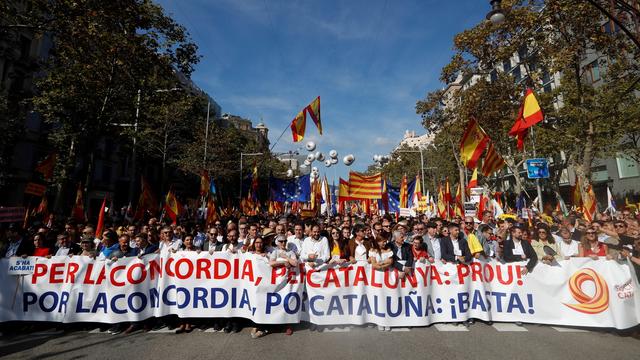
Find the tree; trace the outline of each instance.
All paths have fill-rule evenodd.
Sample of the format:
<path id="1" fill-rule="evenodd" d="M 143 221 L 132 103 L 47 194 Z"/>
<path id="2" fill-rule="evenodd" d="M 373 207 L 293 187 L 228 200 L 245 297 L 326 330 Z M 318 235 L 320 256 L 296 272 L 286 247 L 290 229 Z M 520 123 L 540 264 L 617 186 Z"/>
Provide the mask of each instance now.
<path id="1" fill-rule="evenodd" d="M 602 30 L 602 15 L 588 3 L 563 0 L 533 1 L 514 0 L 502 2 L 507 11 L 506 21 L 498 25 L 484 22 L 455 36 L 454 41 L 455 54 L 442 71 L 441 80 L 450 84 L 459 76 L 479 80 L 476 84 L 455 94 L 450 111 L 437 110 L 435 101 L 442 92 L 432 92 L 425 100 L 418 103 L 417 110 L 423 117 L 427 127 L 434 123 L 439 126 L 446 121 L 464 121 L 472 114 L 479 118 L 481 124 L 496 143 L 518 183 L 519 155 L 511 149 L 514 143 L 506 137 L 506 131 L 513 121 L 525 87 L 532 87 L 540 96 L 541 104 L 546 114 L 546 123 L 536 127 L 536 145 L 537 155 L 547 156 L 564 151 L 566 162 L 573 167 L 585 188 L 590 182 L 593 159 L 618 151 L 623 135 L 637 123 L 637 110 L 630 110 L 634 99 L 629 92 L 635 85 L 634 80 L 639 74 L 637 66 L 628 57 L 631 52 L 628 39 L 620 34 L 610 34 Z M 598 65 L 608 64 L 605 71 L 601 71 L 603 86 L 588 77 L 590 69 L 582 60 L 591 54 L 599 54 Z M 507 64 L 509 71 L 514 54 L 518 54 L 516 66 L 525 68 L 523 79 L 518 79 L 514 73 L 490 73 L 499 64 Z M 551 74 L 560 76 L 560 83 L 550 92 L 542 94 Z"/>
<path id="2" fill-rule="evenodd" d="M 188 78 L 199 59 L 196 46 L 191 40 L 185 29 L 164 13 L 161 7 L 148 0 L 80 1 L 63 0 L 59 1 L 33 0 L 29 11 L 18 11 L 9 13 L 8 26 L 28 28 L 38 33 L 50 35 L 53 40 L 53 49 L 50 56 L 42 65 L 43 76 L 37 83 L 37 93 L 32 100 L 36 109 L 52 127 L 49 140 L 60 153 L 56 181 L 61 195 L 63 186 L 73 172 L 77 172 L 87 188 L 89 188 L 93 166 L 93 158 L 98 140 L 106 136 L 115 136 L 121 134 L 121 129 L 113 125 L 123 122 L 131 122 L 135 113 L 135 101 L 138 90 L 148 93 L 170 82 L 177 84 L 176 69 Z M 56 208 L 60 208 L 61 204 L 58 198 Z"/>

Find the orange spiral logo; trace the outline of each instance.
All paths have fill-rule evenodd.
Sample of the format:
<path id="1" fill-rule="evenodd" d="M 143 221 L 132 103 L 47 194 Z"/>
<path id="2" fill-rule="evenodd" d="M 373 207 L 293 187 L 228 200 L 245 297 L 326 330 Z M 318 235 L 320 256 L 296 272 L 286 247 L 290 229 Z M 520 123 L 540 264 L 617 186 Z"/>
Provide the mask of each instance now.
<path id="1" fill-rule="evenodd" d="M 563 304 L 577 311 L 588 314 L 596 314 L 605 311 L 609 305 L 609 290 L 606 281 L 591 268 L 585 268 L 574 273 L 569 280 L 569 289 L 573 297 L 579 304 Z M 586 294 L 582 289 L 582 284 L 587 281 L 592 281 L 595 285 L 595 292 L 593 296 Z"/>

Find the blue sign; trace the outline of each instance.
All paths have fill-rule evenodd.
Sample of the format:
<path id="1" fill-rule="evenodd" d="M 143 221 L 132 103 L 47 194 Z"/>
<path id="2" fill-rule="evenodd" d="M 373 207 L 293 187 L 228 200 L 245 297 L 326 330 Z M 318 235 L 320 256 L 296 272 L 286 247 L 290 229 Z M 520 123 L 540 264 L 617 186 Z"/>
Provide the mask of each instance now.
<path id="1" fill-rule="evenodd" d="M 536 158 L 532 159 L 526 159 L 527 173 L 527 178 L 532 179 L 549 178 L 549 170 L 548 163 L 547 159 L 543 158 Z"/>

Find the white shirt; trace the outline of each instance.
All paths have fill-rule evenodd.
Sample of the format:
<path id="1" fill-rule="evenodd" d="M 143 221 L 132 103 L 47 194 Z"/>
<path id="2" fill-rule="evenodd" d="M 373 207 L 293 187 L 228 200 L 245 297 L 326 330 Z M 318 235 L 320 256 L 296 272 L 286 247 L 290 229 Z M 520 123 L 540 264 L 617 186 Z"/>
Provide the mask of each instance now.
<path id="1" fill-rule="evenodd" d="M 514 244 L 513 255 L 524 255 L 524 251 L 523 250 L 521 241 L 513 241 Z"/>
<path id="2" fill-rule="evenodd" d="M 162 241 L 159 243 L 160 252 L 163 255 L 170 253 L 172 249 L 173 250 L 177 251 L 181 248 L 182 244 L 182 240 L 173 238 L 169 243 Z"/>
<path id="3" fill-rule="evenodd" d="M 296 254 L 292 251 L 286 250 L 282 250 L 278 248 L 276 248 L 271 251 L 269 255 L 269 259 L 273 261 L 278 260 L 285 260 L 285 258 L 291 258 L 295 259 L 297 258 Z"/>
<path id="4" fill-rule="evenodd" d="M 299 255 L 301 251 L 302 247 L 303 239 L 296 238 L 295 235 L 294 235 L 287 237 L 287 250 L 291 251 Z"/>
<path id="5" fill-rule="evenodd" d="M 359 243 L 356 240 L 356 245 L 354 257 L 356 261 L 366 261 L 367 259 L 367 251 L 363 241 Z"/>
<path id="6" fill-rule="evenodd" d="M 428 236 L 429 240 L 431 243 L 433 250 L 433 256 L 435 260 L 437 260 L 441 259 L 441 251 L 440 242 L 437 238 Z"/>
<path id="7" fill-rule="evenodd" d="M 66 256 L 69 254 L 70 248 L 68 247 L 60 247 L 56 252 L 55 256 Z"/>
<path id="8" fill-rule="evenodd" d="M 227 252 L 231 253 L 240 251 L 242 245 L 238 243 L 237 244 L 233 244 L 227 243 L 225 244 L 224 244 L 221 250 L 223 252 Z"/>
<path id="9" fill-rule="evenodd" d="M 576 256 L 580 253 L 579 252 L 578 242 L 574 240 L 570 240 L 570 243 L 568 244 L 564 241 L 560 241 L 559 244 L 558 242 L 561 256 L 565 257 Z"/>
<path id="10" fill-rule="evenodd" d="M 330 256 L 329 244 L 327 238 L 321 236 L 317 241 L 311 237 L 307 237 L 303 242 L 300 254 L 300 258 L 305 262 L 309 260 L 309 255 L 315 253 L 316 255 L 317 262 L 326 262 L 329 260 Z"/>
<path id="11" fill-rule="evenodd" d="M 456 256 L 462 256 L 462 255 L 458 240 L 457 239 L 453 240 L 452 238 L 453 249 L 455 257 Z"/>

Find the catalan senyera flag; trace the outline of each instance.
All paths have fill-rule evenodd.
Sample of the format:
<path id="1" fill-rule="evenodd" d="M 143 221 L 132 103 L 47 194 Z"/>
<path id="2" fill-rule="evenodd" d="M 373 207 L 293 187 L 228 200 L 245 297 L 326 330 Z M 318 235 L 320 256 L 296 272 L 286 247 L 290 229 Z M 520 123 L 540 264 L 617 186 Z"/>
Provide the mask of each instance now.
<path id="1" fill-rule="evenodd" d="M 422 191 L 421 180 L 420 175 L 416 175 L 415 181 L 415 185 L 412 198 L 412 204 L 413 202 L 412 208 L 420 208 L 420 203 L 422 199 Z"/>
<path id="2" fill-rule="evenodd" d="M 349 175 L 349 196 L 354 199 L 367 199 L 376 200 L 382 198 L 382 176 L 380 172 L 373 175 L 366 175 L 352 171 Z"/>
<path id="3" fill-rule="evenodd" d="M 476 119 L 472 117 L 469 121 L 460 143 L 460 157 L 463 165 L 469 169 L 475 168 L 490 139 L 486 133 L 480 127 Z"/>
<path id="4" fill-rule="evenodd" d="M 594 220 L 597 212 L 597 200 L 591 184 L 589 184 L 586 191 L 585 195 L 583 213 L 585 220 L 590 222 Z"/>
<path id="5" fill-rule="evenodd" d="M 322 135 L 322 128 L 320 110 L 320 96 L 319 96 L 311 102 L 305 109 L 306 111 L 311 117 L 318 129 L 320 135 Z"/>
<path id="6" fill-rule="evenodd" d="M 181 212 L 182 207 L 172 190 L 169 190 L 166 196 L 165 203 L 164 207 L 167 215 L 171 218 L 174 224 L 177 223 L 177 219 Z"/>
<path id="7" fill-rule="evenodd" d="M 82 222 L 86 221 L 84 210 L 84 204 L 82 188 L 82 184 L 78 184 L 75 201 L 71 216 L 76 220 Z"/>
<path id="8" fill-rule="evenodd" d="M 344 214 L 346 210 L 345 205 L 346 201 L 350 201 L 349 190 L 349 182 L 341 178 L 339 180 L 339 184 L 338 207 L 338 212 Z"/>
<path id="9" fill-rule="evenodd" d="M 493 143 L 489 143 L 489 145 L 483 162 L 481 171 L 483 175 L 487 177 L 503 168 L 505 164 L 504 159 L 499 155 L 494 146 Z"/>
<path id="10" fill-rule="evenodd" d="M 296 116 L 292 121 L 290 126 L 292 132 L 293 142 L 299 142 L 303 140 L 305 132 L 306 124 L 306 111 L 304 110 L 299 112 Z"/>
<path id="11" fill-rule="evenodd" d="M 399 198 L 399 207 L 402 208 L 407 208 L 408 206 L 408 186 L 406 173 L 401 180 Z"/>
<path id="12" fill-rule="evenodd" d="M 42 217 L 43 221 L 47 221 L 46 220 L 49 215 L 48 210 L 48 203 L 47 196 L 43 195 L 40 203 L 36 210 L 36 214 L 42 215 Z"/>
<path id="13" fill-rule="evenodd" d="M 544 119 L 543 113 L 532 89 L 527 88 L 525 94 L 523 102 L 520 108 L 518 116 L 514 124 L 508 134 L 517 138 L 517 149 L 521 151 L 524 149 L 524 137 L 526 137 L 527 131 L 528 128 L 533 126 Z"/>
<path id="14" fill-rule="evenodd" d="M 478 167 L 474 168 L 474 171 L 470 180 L 468 183 L 467 188 L 467 192 L 472 188 L 477 187 L 478 185 L 478 181 L 477 176 L 478 176 L 477 172 L 477 168 Z"/>
<path id="15" fill-rule="evenodd" d="M 458 183 L 456 193 L 454 208 L 455 215 L 462 217 L 464 217 L 464 212 L 462 204 L 462 199 L 461 194 L 462 192 L 460 183 Z"/>
<path id="16" fill-rule="evenodd" d="M 437 213 L 440 218 L 445 219 L 447 216 L 447 209 L 446 205 L 445 196 L 442 188 L 442 184 L 438 184 L 438 194 L 437 209 Z"/>

